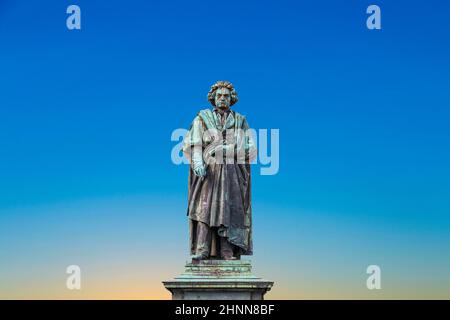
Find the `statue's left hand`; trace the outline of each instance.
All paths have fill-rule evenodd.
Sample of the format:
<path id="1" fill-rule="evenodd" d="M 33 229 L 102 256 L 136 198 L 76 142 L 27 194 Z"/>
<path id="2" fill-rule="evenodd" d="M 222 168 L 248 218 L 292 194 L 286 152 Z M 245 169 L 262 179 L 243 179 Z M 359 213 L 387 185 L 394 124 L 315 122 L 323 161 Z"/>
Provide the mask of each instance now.
<path id="1" fill-rule="evenodd" d="M 200 177 L 204 177 L 206 174 L 206 169 L 204 165 L 204 164 L 201 165 L 197 167 L 193 169 L 195 170 L 193 170 L 195 175 Z"/>

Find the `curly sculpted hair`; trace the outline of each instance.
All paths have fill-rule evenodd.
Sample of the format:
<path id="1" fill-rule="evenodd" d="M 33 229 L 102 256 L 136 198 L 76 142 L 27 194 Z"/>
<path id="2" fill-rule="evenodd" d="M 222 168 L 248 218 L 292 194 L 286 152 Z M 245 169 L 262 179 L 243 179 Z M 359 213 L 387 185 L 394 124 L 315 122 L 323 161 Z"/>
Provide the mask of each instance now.
<path id="1" fill-rule="evenodd" d="M 216 83 L 212 85 L 210 90 L 208 93 L 207 97 L 209 102 L 214 106 L 215 106 L 215 94 L 218 88 L 226 88 L 230 90 L 231 99 L 230 102 L 230 106 L 234 105 L 238 100 L 237 92 L 236 91 L 231 83 L 227 81 L 217 81 Z"/>

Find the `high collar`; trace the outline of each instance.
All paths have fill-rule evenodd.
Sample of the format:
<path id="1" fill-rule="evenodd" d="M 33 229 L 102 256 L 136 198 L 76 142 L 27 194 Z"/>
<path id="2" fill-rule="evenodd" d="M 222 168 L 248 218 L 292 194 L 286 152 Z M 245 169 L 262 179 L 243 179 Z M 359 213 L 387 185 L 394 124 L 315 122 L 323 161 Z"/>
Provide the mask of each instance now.
<path id="1" fill-rule="evenodd" d="M 222 113 L 217 109 L 219 108 L 214 108 L 213 112 L 215 120 L 214 120 L 216 124 L 216 127 L 221 130 L 229 128 L 233 126 L 234 124 L 234 118 L 233 113 L 230 108 L 225 111 Z"/>
<path id="2" fill-rule="evenodd" d="M 213 112 L 217 113 L 218 114 L 225 114 L 225 115 L 230 113 L 231 111 L 231 109 L 229 108 L 226 110 L 222 112 L 220 111 L 218 107 L 214 107 Z"/>

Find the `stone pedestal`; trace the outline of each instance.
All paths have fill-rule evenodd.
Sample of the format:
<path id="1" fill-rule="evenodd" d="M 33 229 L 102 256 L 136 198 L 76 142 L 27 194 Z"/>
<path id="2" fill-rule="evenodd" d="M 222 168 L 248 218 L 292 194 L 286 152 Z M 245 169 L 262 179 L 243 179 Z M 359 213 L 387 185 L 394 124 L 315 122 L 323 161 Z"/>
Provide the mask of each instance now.
<path id="1" fill-rule="evenodd" d="M 251 262 L 248 260 L 201 260 L 197 262 L 187 262 L 185 268 L 185 272 L 171 280 L 163 281 L 164 286 L 172 293 L 172 300 L 263 300 L 264 294 L 271 289 L 273 282 L 262 279 L 253 275 L 251 271 Z"/>

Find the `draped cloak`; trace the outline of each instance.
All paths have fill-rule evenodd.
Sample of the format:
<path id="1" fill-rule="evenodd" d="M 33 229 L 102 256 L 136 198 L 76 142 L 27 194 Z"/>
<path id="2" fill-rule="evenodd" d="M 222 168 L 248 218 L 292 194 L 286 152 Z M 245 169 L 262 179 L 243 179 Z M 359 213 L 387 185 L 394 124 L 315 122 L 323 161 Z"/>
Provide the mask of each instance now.
<path id="1" fill-rule="evenodd" d="M 198 222 L 203 222 L 211 228 L 217 228 L 217 235 L 226 238 L 228 242 L 236 246 L 237 255 L 253 255 L 251 192 L 251 183 L 250 164 L 256 156 L 256 148 L 250 132 L 246 117 L 234 111 L 230 111 L 222 126 L 219 116 L 216 111 L 206 109 L 200 111 L 193 121 L 189 130 L 184 139 L 183 146 L 183 152 L 190 161 L 189 183 L 187 216 L 189 217 L 190 254 L 195 254 L 197 245 L 196 240 Z M 226 161 L 219 163 L 212 161 L 208 156 L 214 147 L 223 144 L 234 146 L 234 153 L 233 164 Z M 206 167 L 206 177 L 197 177 L 193 172 L 195 153 L 200 149 L 202 153 L 196 155 L 202 159 Z M 210 252 L 215 252 L 214 241 Z M 237 156 L 241 156 L 238 162 Z"/>

